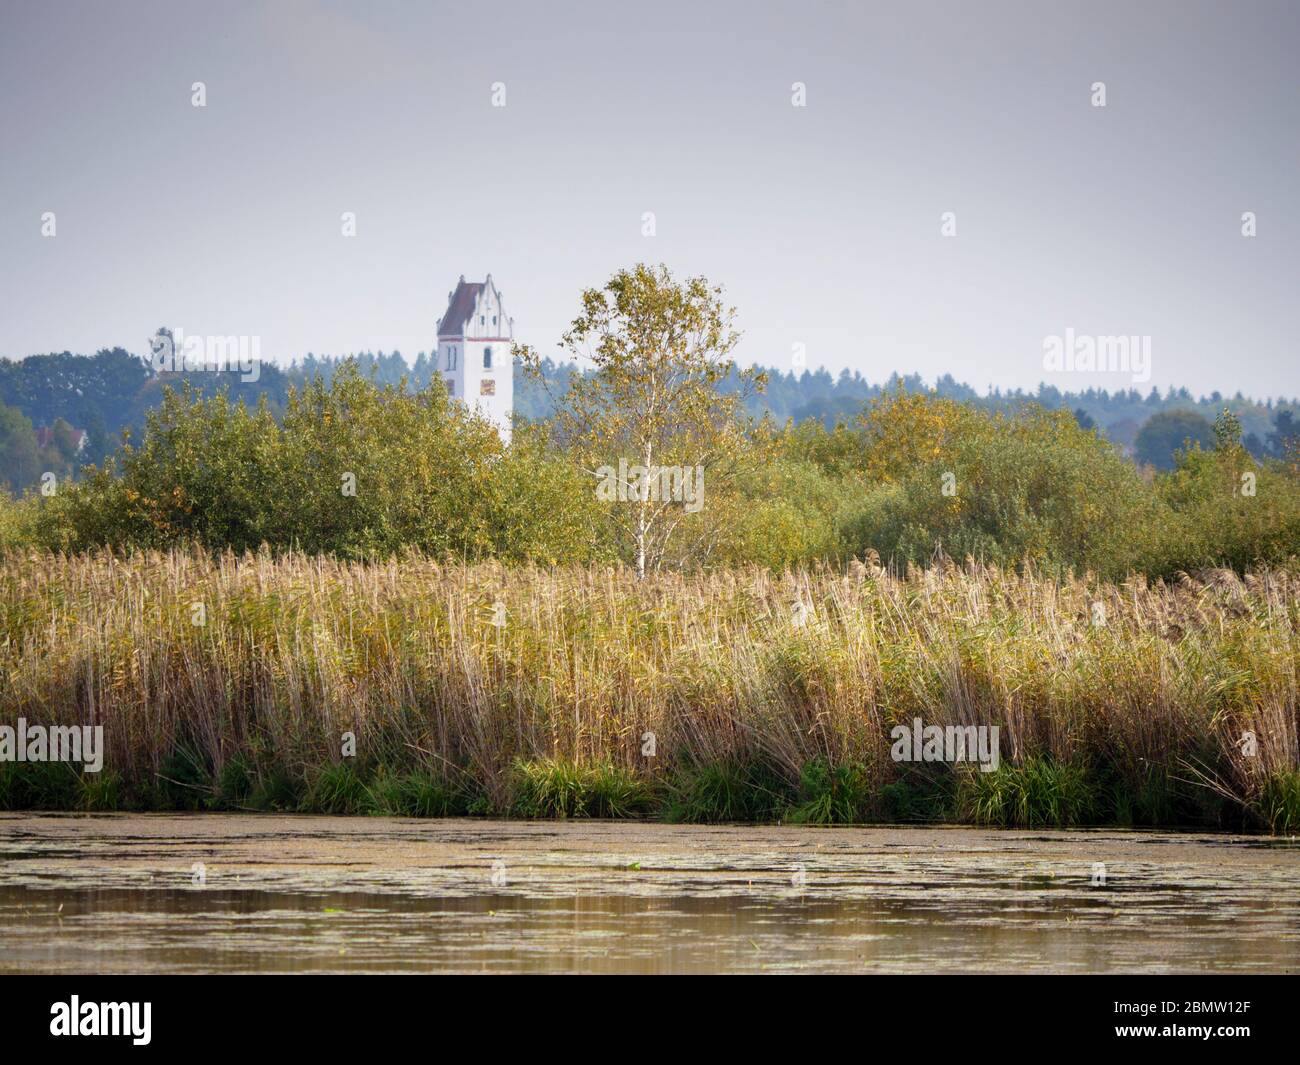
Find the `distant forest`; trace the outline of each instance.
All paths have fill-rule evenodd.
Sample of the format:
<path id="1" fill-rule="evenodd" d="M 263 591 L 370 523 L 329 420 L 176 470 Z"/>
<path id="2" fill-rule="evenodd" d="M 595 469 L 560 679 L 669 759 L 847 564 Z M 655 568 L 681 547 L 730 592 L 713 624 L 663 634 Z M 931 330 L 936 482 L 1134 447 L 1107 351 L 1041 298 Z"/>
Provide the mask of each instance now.
<path id="1" fill-rule="evenodd" d="M 435 374 L 434 359 L 422 351 L 411 364 L 397 350 L 337 357 L 308 355 L 284 368 L 264 361 L 257 381 L 243 382 L 237 373 L 217 372 L 158 374 L 147 360 L 116 347 L 87 356 L 67 352 L 0 361 L 0 482 L 16 494 L 35 484 L 46 470 L 67 477 L 88 463 L 99 464 L 116 450 L 125 431 L 138 438 L 146 413 L 160 404 L 165 388 L 188 382 L 207 397 L 227 388 L 232 399 L 242 398 L 252 407 L 264 396 L 273 412 L 282 412 L 289 390 L 318 374 L 328 382 L 341 364 L 351 359 L 379 384 L 395 384 L 405 377 L 410 390 L 425 389 Z M 1067 392 L 1044 384 L 1034 391 L 992 389 L 984 394 L 946 374 L 931 386 L 914 374 L 873 383 L 845 369 L 836 377 L 824 369 L 789 372 L 769 368 L 767 389 L 746 403 L 753 416 L 800 423 L 813 418 L 829 428 L 858 417 L 867 403 L 900 387 L 913 392 L 931 392 L 986 409 L 1010 411 L 1029 403 L 1071 411 L 1084 428 L 1092 428 L 1135 460 L 1168 469 L 1174 452 L 1187 442 L 1212 443 L 1212 422 L 1226 407 L 1241 421 L 1244 446 L 1257 458 L 1282 457 L 1300 434 L 1300 402 L 1296 398 L 1256 400 L 1241 394 L 1194 396 L 1185 388 L 1142 393 L 1136 390 Z M 535 421 L 551 414 L 554 397 L 563 394 L 574 366 L 544 360 L 542 382 L 527 377 L 515 366 L 515 411 Z M 721 390 L 740 387 L 735 375 Z"/>

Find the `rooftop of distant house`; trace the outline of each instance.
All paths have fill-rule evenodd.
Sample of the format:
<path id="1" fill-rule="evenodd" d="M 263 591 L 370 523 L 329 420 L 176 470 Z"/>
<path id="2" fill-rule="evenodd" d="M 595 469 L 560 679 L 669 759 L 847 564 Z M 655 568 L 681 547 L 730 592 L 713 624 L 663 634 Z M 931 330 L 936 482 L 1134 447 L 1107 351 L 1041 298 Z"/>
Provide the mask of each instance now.
<path id="1" fill-rule="evenodd" d="M 35 434 L 38 446 L 43 448 L 51 446 L 55 439 L 55 428 L 50 426 L 40 426 L 35 429 Z M 72 427 L 70 430 L 75 447 L 79 452 L 85 445 L 87 434 L 85 430 Z"/>

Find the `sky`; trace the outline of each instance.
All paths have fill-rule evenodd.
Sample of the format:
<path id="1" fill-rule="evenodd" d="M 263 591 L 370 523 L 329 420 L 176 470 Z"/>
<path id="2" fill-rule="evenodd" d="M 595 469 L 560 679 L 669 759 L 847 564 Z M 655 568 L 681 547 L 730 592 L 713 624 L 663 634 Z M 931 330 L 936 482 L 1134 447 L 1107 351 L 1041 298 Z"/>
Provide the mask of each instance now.
<path id="1" fill-rule="evenodd" d="M 856 371 L 876 382 L 897 371 L 1003 388 L 1174 387 L 1258 396 L 1300 396 L 1300 3 L 791 3 L 658 0 L 654 3 L 260 2 L 0 0 L 0 357 L 122 346 L 141 355 L 160 324 L 194 335 L 258 336 L 263 356 L 429 350 L 456 279 L 494 275 L 520 341 L 552 354 L 584 290 L 643 260 L 722 284 L 743 336 L 734 356 L 743 363 Z M 1118 373 L 1044 368 L 1050 337 L 1141 337 L 1151 363 Z M 1255 236 L 1243 236 L 1243 213 L 1253 212 Z M 194 82 L 203 82 L 206 106 L 194 107 Z"/>

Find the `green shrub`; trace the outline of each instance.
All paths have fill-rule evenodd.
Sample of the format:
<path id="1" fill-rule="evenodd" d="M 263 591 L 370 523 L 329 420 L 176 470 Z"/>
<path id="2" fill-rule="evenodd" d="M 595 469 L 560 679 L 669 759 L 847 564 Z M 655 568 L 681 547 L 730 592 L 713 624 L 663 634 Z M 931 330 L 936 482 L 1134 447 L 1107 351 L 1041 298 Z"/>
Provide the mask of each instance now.
<path id="1" fill-rule="evenodd" d="M 1269 777 L 1264 786 L 1260 802 L 1261 811 L 1272 832 L 1279 834 L 1293 834 L 1300 830 L 1300 770 L 1287 773 L 1279 773 Z"/>
<path id="2" fill-rule="evenodd" d="M 351 763 L 341 762 L 323 766 L 310 773 L 306 783 L 305 794 L 299 806 L 305 812 L 333 814 L 357 814 L 365 811 L 369 805 L 369 792 L 362 774 Z"/>
<path id="3" fill-rule="evenodd" d="M 82 772 L 80 781 L 82 792 L 81 804 L 83 809 L 93 812 L 112 812 L 122 808 L 123 796 L 122 780 L 118 774 L 107 770 L 102 770 L 96 773 Z"/>
<path id="4" fill-rule="evenodd" d="M 685 823 L 776 821 L 782 817 L 794 796 L 793 790 L 781 776 L 761 762 L 722 761 L 683 766 L 672 776 L 666 813 L 667 820 Z"/>
<path id="5" fill-rule="evenodd" d="M 0 809 L 13 810 L 72 810 L 82 807 L 82 782 L 79 768 L 67 762 L 54 761 L 50 762 L 0 762 Z"/>
<path id="6" fill-rule="evenodd" d="M 208 806 L 216 792 L 213 777 L 213 770 L 206 757 L 193 746 L 183 743 L 174 747 L 160 767 L 156 787 L 159 804 L 162 808 L 176 810 L 198 810 Z"/>
<path id="7" fill-rule="evenodd" d="M 421 773 L 392 774 L 381 770 L 368 788 L 368 811 L 376 815 L 427 818 L 445 817 L 468 812 L 469 803 L 464 794 L 458 794 L 432 775 Z"/>
<path id="8" fill-rule="evenodd" d="M 807 764 L 802 771 L 797 802 L 786 815 L 786 819 L 794 823 L 821 824 L 853 824 L 871 820 L 877 806 L 876 793 L 873 782 L 865 768 L 853 762 L 842 762 L 832 768 L 822 759 Z"/>
<path id="9" fill-rule="evenodd" d="M 653 803 L 653 794 L 647 783 L 629 770 L 609 765 L 585 766 L 561 760 L 546 760 L 531 762 L 517 761 L 513 768 L 511 812 L 516 816 L 531 818 L 559 818 L 582 817 L 619 818 L 634 816 L 647 812 Z"/>
<path id="10" fill-rule="evenodd" d="M 294 812 L 299 810 L 302 802 L 303 786 L 302 781 L 296 778 L 283 768 L 276 767 L 258 778 L 249 796 L 249 804 L 251 808 L 264 812 Z"/>
<path id="11" fill-rule="evenodd" d="M 1032 827 L 1046 826 L 1065 827 L 1093 823 L 1098 819 L 1099 791 L 1083 766 L 1069 763 L 1057 763 L 1044 758 L 1030 757 L 1020 766 L 1003 762 L 996 771 L 985 772 L 980 769 L 962 769 L 958 775 L 957 804 L 959 815 L 976 823 L 1003 826 Z"/>

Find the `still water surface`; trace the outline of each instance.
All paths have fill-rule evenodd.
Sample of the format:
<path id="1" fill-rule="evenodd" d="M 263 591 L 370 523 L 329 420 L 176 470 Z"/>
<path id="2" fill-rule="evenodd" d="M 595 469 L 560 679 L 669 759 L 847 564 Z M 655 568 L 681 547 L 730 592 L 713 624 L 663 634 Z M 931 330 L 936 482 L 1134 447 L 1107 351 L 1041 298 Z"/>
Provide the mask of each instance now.
<path id="1" fill-rule="evenodd" d="M 1300 839 L 1112 831 L 993 831 L 965 828 L 816 828 L 785 826 L 679 826 L 618 822 L 539 823 L 234 815 L 0 815 L 0 972 L 829 972 L 1300 972 Z"/>

